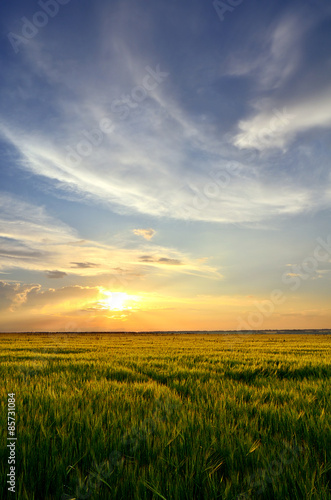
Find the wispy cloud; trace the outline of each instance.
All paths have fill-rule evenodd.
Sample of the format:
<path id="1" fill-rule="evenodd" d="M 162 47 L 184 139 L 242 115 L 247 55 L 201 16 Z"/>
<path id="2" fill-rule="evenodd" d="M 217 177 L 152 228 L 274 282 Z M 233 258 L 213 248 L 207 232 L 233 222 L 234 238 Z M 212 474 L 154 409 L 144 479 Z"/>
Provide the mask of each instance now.
<path id="1" fill-rule="evenodd" d="M 158 263 L 168 265 L 184 265 L 182 264 L 184 263 L 177 259 L 174 259 L 162 257 L 158 258 L 150 255 L 144 255 L 138 258 L 141 262 L 150 263 Z"/>
<path id="2" fill-rule="evenodd" d="M 191 78 L 198 89 L 201 109 L 209 108 L 203 114 L 188 106 L 176 87 L 177 73 L 150 50 L 142 54 L 130 45 L 127 21 L 129 7 L 126 3 L 117 10 L 105 10 L 101 25 L 100 46 L 94 59 L 88 50 L 86 56 L 97 74 L 101 67 L 104 78 L 93 78 L 93 71 L 86 77 L 77 65 L 74 76 L 68 69 L 71 63 L 62 44 L 58 42 L 57 53 L 47 52 L 40 37 L 25 50 L 25 64 L 29 71 L 31 82 L 44 81 L 55 89 L 51 110 L 39 109 L 32 117 L 30 108 L 24 106 L 19 118 L 12 114 L 3 114 L 0 126 L 1 134 L 20 154 L 22 168 L 49 180 L 51 192 L 76 200 L 103 205 L 121 214 L 142 214 L 155 217 L 229 223 L 249 223 L 269 220 L 283 214 L 305 213 L 308 204 L 317 209 L 324 208 L 329 196 L 316 197 L 315 186 L 304 184 L 289 171 L 281 181 L 294 185 L 293 197 L 274 192 L 270 195 L 272 182 L 279 178 L 279 172 L 270 169 L 270 163 L 264 152 L 277 147 L 285 153 L 298 135 L 317 128 L 330 126 L 329 87 L 317 91 L 295 96 L 291 89 L 307 64 L 303 55 L 308 36 L 321 19 L 317 14 L 310 17 L 301 12 L 287 12 L 256 33 L 261 50 L 257 53 L 255 45 L 248 44 L 242 60 L 243 46 L 235 45 L 227 56 L 223 72 L 211 67 L 197 54 L 198 70 L 192 71 L 188 80 L 181 74 L 181 83 L 186 89 Z M 219 131 L 226 129 L 226 115 L 221 121 L 207 99 L 202 97 L 207 89 L 212 89 L 230 74 L 238 79 L 252 78 L 257 91 L 249 95 L 249 102 L 244 102 L 246 94 L 241 98 L 242 112 L 237 122 L 237 131 L 228 128 L 228 143 Z M 191 208 L 197 189 L 203 190 L 208 181 L 208 172 L 221 168 L 229 161 L 238 161 L 242 167 L 239 176 L 216 197 Z M 141 103 L 125 104 L 130 110 L 130 116 L 124 119 L 119 111 L 128 94 L 142 82 L 147 64 L 155 70 L 159 63 L 162 71 L 171 73 L 164 83 L 151 91 Z M 96 130 L 103 119 L 111 121 L 110 133 L 104 133 L 100 145 L 96 139 Z M 259 152 L 255 165 L 249 164 L 242 155 L 244 148 L 255 149 Z M 89 153 L 75 162 L 68 151 L 83 151 L 88 142 Z M 275 124 L 275 111 L 292 118 L 285 123 L 280 121 L 270 132 L 270 123 Z M 45 126 L 38 114 L 51 112 L 55 108 L 55 118 Z M 153 37 L 146 15 L 144 37 Z M 216 107 L 220 100 L 216 90 L 212 97 Z M 46 83 L 40 90 L 47 102 Z M 106 64 L 108 53 L 112 55 L 112 67 Z M 26 82 L 20 80 L 21 91 L 26 93 Z M 268 168 L 268 179 L 259 171 Z M 137 32 L 137 43 L 145 43 Z M 244 111 L 250 103 L 250 116 Z M 282 160 L 285 166 L 288 159 L 285 155 Z M 146 231 L 140 235 L 147 239 Z M 193 93 L 189 102 L 194 102 Z"/>
<path id="3" fill-rule="evenodd" d="M 234 144 L 240 148 L 255 148 L 262 151 L 266 149 L 275 148 L 286 150 L 289 144 L 295 139 L 297 135 L 308 130 L 323 128 L 329 128 L 331 125 L 331 112 L 329 104 L 331 100 L 331 86 L 321 94 L 311 95 L 301 102 L 292 102 L 289 107 L 275 108 L 275 103 L 271 102 L 264 102 L 259 105 L 259 111 L 252 119 L 245 121 L 240 121 L 239 126 L 240 132 L 234 137 Z"/>
<path id="4" fill-rule="evenodd" d="M 92 241 L 81 240 L 77 232 L 57 219 L 48 215 L 44 209 L 22 201 L 18 198 L 6 194 L 2 195 L 2 217 L 0 221 L 0 270 L 22 269 L 39 272 L 45 272 L 48 279 L 59 279 L 69 276 L 101 276 L 107 274 L 123 274 L 123 265 L 125 269 L 124 274 L 140 274 L 142 262 L 151 263 L 156 267 L 163 268 L 164 264 L 173 265 L 174 272 L 177 265 L 183 263 L 186 272 L 200 272 L 212 278 L 218 273 L 217 269 L 210 266 L 206 263 L 202 264 L 192 257 L 172 248 L 167 248 L 160 246 L 150 246 L 146 243 L 134 249 L 107 245 Z M 149 256 L 151 260 L 142 261 L 141 256 L 142 251 Z M 145 274 L 153 271 L 152 267 L 144 270 Z M 157 258 L 154 253 L 159 253 Z"/>
<path id="5" fill-rule="evenodd" d="M 87 262 L 71 262 L 72 266 L 72 268 L 77 269 L 86 269 L 98 267 L 98 264 Z"/>

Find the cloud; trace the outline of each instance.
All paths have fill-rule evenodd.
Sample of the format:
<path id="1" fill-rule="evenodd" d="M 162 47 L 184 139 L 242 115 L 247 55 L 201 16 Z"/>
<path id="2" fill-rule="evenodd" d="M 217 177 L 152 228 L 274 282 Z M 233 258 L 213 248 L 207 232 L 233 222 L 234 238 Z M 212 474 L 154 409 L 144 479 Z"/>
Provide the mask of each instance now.
<path id="1" fill-rule="evenodd" d="M 120 2 L 91 2 L 81 11 L 72 3 L 72 16 L 64 16 L 59 38 L 56 27 L 39 30 L 38 35 L 21 47 L 19 57 L 7 57 L 0 85 L 0 136 L 2 148 L 3 189 L 23 194 L 25 200 L 5 193 L 0 202 L 0 273 L 41 285 L 4 284 L 0 296 L 6 308 L 33 313 L 36 326 L 41 312 L 65 323 L 65 311 L 93 311 L 99 284 L 116 290 L 172 288 L 170 294 L 188 294 L 243 289 L 247 294 L 269 285 L 280 268 L 274 269 L 288 253 L 291 260 L 311 244 L 316 232 L 326 229 L 331 201 L 329 133 L 330 129 L 330 5 L 324 0 L 305 2 L 244 3 L 221 25 L 211 4 L 194 1 L 188 10 L 184 2 L 131 2 L 124 0 Z M 156 87 L 148 76 L 159 66 L 168 75 Z M 222 320 L 221 299 L 212 306 L 218 323 Z M 158 235 L 153 228 L 162 228 L 163 247 L 155 244 Z M 320 286 L 328 287 L 330 273 L 323 272 Z M 92 288 L 59 287 L 68 283 L 87 284 Z M 182 311 L 175 299 L 167 305 Z M 98 36 L 78 37 L 77 31 Z M 221 284 L 223 269 L 228 279 Z M 314 210 L 319 216 L 307 220 Z M 30 324 L 21 316 L 23 328 Z M 6 15 L 13 17 L 16 7 Z M 142 84 L 153 83 L 149 90 Z"/>
<path id="2" fill-rule="evenodd" d="M 71 262 L 71 264 L 73 264 L 72 268 L 77 269 L 85 269 L 94 268 L 98 267 L 98 264 L 87 262 Z"/>
<path id="3" fill-rule="evenodd" d="M 54 270 L 56 271 L 47 271 L 46 276 L 50 279 L 61 279 L 67 276 L 67 273 L 62 271 Z"/>
<path id="4" fill-rule="evenodd" d="M 139 257 L 140 262 L 151 263 L 158 263 L 168 265 L 183 265 L 183 262 L 177 259 L 167 258 L 163 257 L 159 258 L 149 255 L 143 255 Z"/>
<path id="5" fill-rule="evenodd" d="M 151 240 L 156 233 L 157 232 L 153 229 L 134 229 L 133 232 L 136 235 L 141 236 L 147 240 Z"/>
<path id="6" fill-rule="evenodd" d="M 285 150 L 297 135 L 311 129 L 326 128 L 331 127 L 331 110 L 329 105 L 331 98 L 331 87 L 325 90 L 322 94 L 309 96 L 302 102 L 293 103 L 287 108 L 276 108 L 274 102 L 265 102 L 261 104 L 262 109 L 251 119 L 239 123 L 240 132 L 235 136 L 233 141 L 234 145 L 240 148 L 255 148 L 262 151 L 271 148 L 279 148 Z"/>
<path id="7" fill-rule="evenodd" d="M 233 144 L 240 149 L 250 148 L 262 151 L 273 148 L 281 148 L 284 152 L 299 134 L 316 129 L 331 127 L 331 113 L 330 109 L 331 87 L 329 81 L 328 63 L 321 57 L 320 42 L 319 38 L 326 28 L 323 24 L 330 14 L 330 8 L 317 9 L 307 15 L 307 5 L 300 10 L 289 7 L 281 17 L 263 33 L 261 40 L 264 49 L 252 60 L 244 54 L 246 61 L 232 59 L 229 68 L 230 73 L 243 64 L 244 72 L 250 73 L 260 91 L 250 102 L 251 108 L 250 117 L 238 121 L 238 132 L 233 138 Z M 274 92 L 270 93 L 271 88 Z"/>
<path id="8" fill-rule="evenodd" d="M 143 255 L 139 257 L 139 261 L 143 262 L 147 262 L 147 263 L 151 262 L 155 262 L 155 259 L 151 256 L 147 255 Z"/>
<path id="9" fill-rule="evenodd" d="M 4 238 L 0 238 L 0 257 L 4 258 L 19 259 L 25 258 L 26 259 L 39 259 L 43 256 L 42 252 L 34 251 L 28 248 L 24 247 L 23 243 L 20 248 L 18 243 L 16 247 L 9 241 Z"/>
<path id="10" fill-rule="evenodd" d="M 79 309 L 83 303 L 89 303 L 95 300 L 100 295 L 100 287 L 69 286 L 56 289 L 49 289 L 43 290 L 41 285 L 32 285 L 13 282 L 8 282 L 0 281 L 0 307 L 3 311 L 19 313 L 20 311 L 23 314 L 38 312 L 42 314 L 46 312 L 51 315 L 54 311 L 54 307 L 58 311 L 67 311 Z"/>
<path id="11" fill-rule="evenodd" d="M 27 299 L 28 294 L 34 290 L 40 290 L 40 285 L 28 285 L 17 283 L 6 282 L 0 281 L 0 310 L 8 310 L 12 312 L 18 307 L 22 305 Z"/>
<path id="12" fill-rule="evenodd" d="M 299 65 L 303 37 L 306 32 L 313 21 L 311 17 L 309 19 L 297 11 L 296 13 L 286 12 L 280 19 L 278 18 L 261 29 L 255 32 L 249 43 L 244 47 L 230 53 L 226 67 L 226 73 L 230 75 L 243 76 L 249 76 L 253 77 L 259 90 L 267 90 L 279 88 L 287 81 Z M 261 45 L 258 51 L 254 50 L 252 40 Z"/>
<path id="13" fill-rule="evenodd" d="M 173 249 L 167 249 L 168 256 L 164 256 L 164 247 L 153 246 L 152 249 L 145 247 L 146 253 L 138 255 L 137 262 L 142 265 L 147 264 L 147 268 L 154 268 L 158 270 L 158 275 L 163 271 L 168 274 L 170 272 L 177 272 L 183 274 L 193 275 L 213 280 L 219 280 L 223 279 L 223 276 L 219 270 L 215 267 L 207 264 L 207 258 L 200 258 L 194 259 L 189 255 Z M 143 269 L 147 269 L 145 265 Z M 154 252 L 152 254 L 150 250 Z"/>
<path id="14" fill-rule="evenodd" d="M 183 264 L 180 260 L 176 259 L 172 259 L 166 258 L 162 257 L 164 258 L 159 258 L 158 261 L 159 263 L 169 265 L 181 265 Z"/>
<path id="15" fill-rule="evenodd" d="M 154 24 L 149 22 L 151 14 L 137 6 L 140 21 L 147 29 L 141 30 L 134 24 L 131 5 L 106 7 L 98 28 L 99 35 L 95 48 L 75 46 L 78 62 L 82 57 L 91 65 L 88 77 L 78 63 L 71 72 L 72 59 L 67 53 L 67 38 L 72 42 L 71 32 L 64 30 L 63 39 L 57 42 L 55 51 L 44 49 L 53 45 L 36 40 L 26 48 L 22 75 L 30 74 L 28 82 L 11 67 L 11 79 L 18 76 L 17 88 L 24 97 L 34 92 L 44 104 L 39 109 L 34 103 L 33 114 L 27 98 L 17 114 L 12 112 L 18 96 L 5 86 L 3 94 L 10 101 L 0 120 L 0 131 L 4 140 L 15 148 L 20 158 L 20 167 L 43 179 L 53 194 L 88 203 L 99 204 L 121 214 L 143 214 L 157 218 L 228 223 L 253 223 L 306 212 L 308 206 L 320 211 L 331 204 L 324 184 L 304 184 L 290 168 L 282 175 L 265 153 L 274 148 L 285 151 L 300 134 L 322 127 L 330 127 L 329 85 L 319 82 L 315 89 L 309 80 L 308 42 L 312 33 L 315 49 L 320 47 L 314 31 L 320 21 L 319 9 L 311 9 L 312 15 L 298 8 L 294 13 L 286 9 L 264 22 L 265 11 L 258 12 L 257 29 L 247 26 L 247 47 L 243 49 L 242 38 L 221 54 L 213 52 L 206 58 L 206 49 L 197 46 L 189 66 L 179 67 L 172 54 L 164 53 L 161 32 L 157 38 L 158 52 L 151 41 L 155 39 Z M 123 108 L 123 95 L 130 95 L 143 82 L 147 65 L 155 69 L 157 64 L 170 75 L 139 103 L 134 102 L 125 118 L 119 110 Z M 232 160 L 240 164 L 240 175 L 233 177 L 225 185 L 210 178 L 210 172 L 224 170 Z M 275 110 L 281 113 L 285 110 L 292 117 L 284 125 L 279 119 L 275 128 Z M 243 153 L 245 148 L 257 150 L 256 160 L 248 162 Z M 205 25 L 194 9 L 192 24 L 199 30 Z M 100 125 L 106 117 L 112 122 L 111 132 L 101 132 Z M 150 229 L 135 229 L 134 233 L 148 240 Z M 174 23 L 174 37 L 182 37 L 182 23 Z M 286 196 L 279 192 L 278 183 L 291 187 Z M 219 105 L 229 101 L 230 112 L 223 114 Z M 303 81 L 300 95 L 295 95 L 299 80 Z M 314 164 L 312 159 L 306 166 L 306 172 L 311 171 Z M 288 158 L 284 156 L 280 161 L 286 170 Z M 321 189 L 323 196 L 316 196 L 316 189 Z M 218 190 L 217 196 L 204 194 Z M 207 47 L 214 51 L 215 42 Z M 137 44 L 131 44 L 133 33 Z M 327 69 L 319 72 L 327 76 Z"/>
<path id="16" fill-rule="evenodd" d="M 206 264 L 208 258 L 204 258 L 192 259 L 189 255 L 173 250 L 168 250 L 169 257 L 160 256 L 161 252 L 165 250 L 161 247 L 153 247 L 154 252 L 158 251 L 158 253 L 146 253 L 138 257 L 138 260 L 142 265 L 147 264 L 149 267 L 158 269 L 158 274 L 163 271 L 166 273 L 177 271 L 176 272 L 183 274 L 191 275 L 212 280 L 222 280 L 223 276 L 220 271 L 216 267 Z"/>
<path id="17" fill-rule="evenodd" d="M 67 225 L 47 214 L 44 207 L 31 204 L 24 201 L 20 198 L 5 192 L 0 192 L 0 237 L 8 241 L 23 240 L 29 241 L 35 244 L 45 243 L 49 244 L 54 243 L 66 243 L 74 239 L 76 235 L 75 231 Z M 35 257 L 40 257 L 40 255 L 35 255 Z"/>
<path id="18" fill-rule="evenodd" d="M 151 251 L 158 252 L 158 257 L 151 257 L 151 263 L 165 268 L 164 264 L 172 265 L 175 272 L 175 266 L 185 263 L 185 272 L 196 272 L 207 277 L 214 277 L 218 270 L 204 263 L 198 262 L 189 255 L 185 255 L 178 250 L 161 246 L 151 246 L 147 243 L 137 249 L 118 247 L 87 240 L 82 240 L 77 232 L 67 225 L 56 219 L 49 216 L 45 210 L 23 201 L 19 198 L 5 194 L 2 198 L 5 202 L 2 207 L 3 211 L 0 221 L 0 267 L 1 271 L 20 269 L 45 273 L 48 279 L 61 279 L 68 275 L 79 277 L 100 277 L 104 280 L 105 276 L 112 277 L 116 283 L 126 283 L 148 273 L 153 273 L 153 266 L 141 272 L 141 257 L 143 251 L 147 257 L 151 255 Z"/>

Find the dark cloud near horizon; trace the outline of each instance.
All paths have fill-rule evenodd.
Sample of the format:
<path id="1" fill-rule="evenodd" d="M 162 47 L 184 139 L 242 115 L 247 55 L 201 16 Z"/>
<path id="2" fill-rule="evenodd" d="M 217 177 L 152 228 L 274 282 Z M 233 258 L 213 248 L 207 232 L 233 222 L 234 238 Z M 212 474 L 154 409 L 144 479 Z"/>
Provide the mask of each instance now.
<path id="1" fill-rule="evenodd" d="M 50 279 L 61 279 L 67 276 L 67 273 L 60 271 L 56 270 L 54 271 L 47 271 L 46 273 L 46 277 Z"/>
<path id="2" fill-rule="evenodd" d="M 139 257 L 139 261 L 141 262 L 152 263 L 158 263 L 168 265 L 183 265 L 183 262 L 178 259 L 166 258 L 167 257 L 157 258 L 156 257 L 149 255 L 143 255 Z"/>
<path id="3" fill-rule="evenodd" d="M 70 267 L 72 268 L 77 269 L 85 269 L 99 267 L 99 265 L 94 263 L 86 262 L 72 262 L 70 263 L 74 265 Z"/>

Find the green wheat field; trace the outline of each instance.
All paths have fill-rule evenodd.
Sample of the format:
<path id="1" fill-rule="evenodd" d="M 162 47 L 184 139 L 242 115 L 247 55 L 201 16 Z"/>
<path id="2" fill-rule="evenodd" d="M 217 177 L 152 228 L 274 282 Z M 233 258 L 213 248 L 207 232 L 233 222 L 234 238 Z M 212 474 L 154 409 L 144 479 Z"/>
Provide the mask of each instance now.
<path id="1" fill-rule="evenodd" d="M 262 334 L 26 334 L 1 334 L 1 472 L 0 497 L 27 500 L 121 499 L 125 500 L 266 499 L 330 499 L 330 454 L 331 446 L 330 423 L 330 334 L 287 334 L 274 332 Z M 7 393 L 15 393 L 16 417 L 16 493 L 8 492 Z"/>

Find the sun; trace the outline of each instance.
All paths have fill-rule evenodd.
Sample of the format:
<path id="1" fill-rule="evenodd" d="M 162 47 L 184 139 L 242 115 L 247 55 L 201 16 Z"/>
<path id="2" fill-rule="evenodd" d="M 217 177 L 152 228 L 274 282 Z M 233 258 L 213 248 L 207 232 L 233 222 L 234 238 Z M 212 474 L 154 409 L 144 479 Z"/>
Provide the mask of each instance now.
<path id="1" fill-rule="evenodd" d="M 138 297 L 130 295 L 124 292 L 113 292 L 105 290 L 102 290 L 101 294 L 103 294 L 105 298 L 98 301 L 98 303 L 101 309 L 113 311 L 119 311 L 132 310 L 134 306 L 138 299 Z"/>

